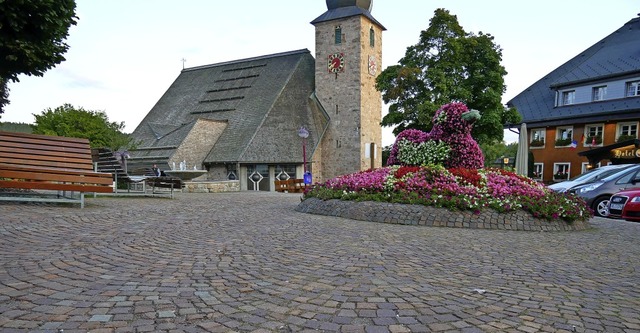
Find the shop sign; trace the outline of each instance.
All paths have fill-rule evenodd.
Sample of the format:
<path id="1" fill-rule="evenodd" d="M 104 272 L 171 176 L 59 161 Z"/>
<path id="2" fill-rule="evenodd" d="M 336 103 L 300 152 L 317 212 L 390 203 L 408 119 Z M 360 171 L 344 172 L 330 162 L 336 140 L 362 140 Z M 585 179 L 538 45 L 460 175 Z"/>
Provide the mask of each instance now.
<path id="1" fill-rule="evenodd" d="M 615 149 L 611 150 L 611 157 L 617 159 L 629 159 L 640 158 L 640 149 L 634 147 L 633 145 L 632 147 L 628 147 L 617 149 Z"/>

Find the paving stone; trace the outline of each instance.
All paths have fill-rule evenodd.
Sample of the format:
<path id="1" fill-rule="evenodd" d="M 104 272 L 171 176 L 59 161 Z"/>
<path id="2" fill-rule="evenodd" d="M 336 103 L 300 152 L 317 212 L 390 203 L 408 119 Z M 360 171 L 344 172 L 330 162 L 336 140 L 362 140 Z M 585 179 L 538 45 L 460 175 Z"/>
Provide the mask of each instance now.
<path id="1" fill-rule="evenodd" d="M 395 225 L 296 212 L 300 195 L 243 192 L 218 194 L 177 194 L 174 200 L 151 198 L 88 198 L 85 209 L 55 205 L 0 203 L 0 328 L 0 332 L 60 330 L 69 332 L 312 332 L 318 330 L 348 332 L 572 332 L 575 325 L 577 332 L 634 332 L 640 330 L 640 289 L 632 282 L 640 280 L 640 271 L 632 268 L 640 256 L 640 224 L 601 218 L 590 220 L 590 231 L 537 232 Z M 408 205 L 399 217 L 380 210 L 385 219 L 400 221 L 414 213 Z M 492 227 L 492 219 L 481 215 L 479 223 Z M 434 224 L 440 216 L 425 216 L 425 221 Z"/>

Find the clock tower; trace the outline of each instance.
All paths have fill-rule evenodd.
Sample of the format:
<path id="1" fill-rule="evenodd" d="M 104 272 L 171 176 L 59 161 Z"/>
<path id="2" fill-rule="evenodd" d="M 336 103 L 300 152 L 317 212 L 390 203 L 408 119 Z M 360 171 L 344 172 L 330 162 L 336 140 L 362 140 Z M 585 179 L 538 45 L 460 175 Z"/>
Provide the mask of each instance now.
<path id="1" fill-rule="evenodd" d="M 326 0 L 328 11 L 311 22 L 316 28 L 315 60 L 315 89 L 317 97 L 330 118 L 328 126 L 312 158 L 315 181 L 323 181 L 337 176 L 380 167 L 382 163 L 381 130 L 382 97 L 375 87 L 375 80 L 380 71 L 382 56 L 382 33 L 385 29 L 371 14 L 373 0 Z"/>

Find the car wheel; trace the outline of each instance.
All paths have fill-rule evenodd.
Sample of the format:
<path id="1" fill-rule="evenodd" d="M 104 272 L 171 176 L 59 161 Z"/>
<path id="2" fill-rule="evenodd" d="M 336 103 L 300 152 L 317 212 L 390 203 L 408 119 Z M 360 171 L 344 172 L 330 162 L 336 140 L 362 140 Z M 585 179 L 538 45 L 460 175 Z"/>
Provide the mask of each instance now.
<path id="1" fill-rule="evenodd" d="M 593 208 L 596 216 L 603 217 L 607 217 L 609 214 L 608 207 L 609 201 L 609 197 L 603 197 L 596 199 L 596 200 L 593 205 Z"/>

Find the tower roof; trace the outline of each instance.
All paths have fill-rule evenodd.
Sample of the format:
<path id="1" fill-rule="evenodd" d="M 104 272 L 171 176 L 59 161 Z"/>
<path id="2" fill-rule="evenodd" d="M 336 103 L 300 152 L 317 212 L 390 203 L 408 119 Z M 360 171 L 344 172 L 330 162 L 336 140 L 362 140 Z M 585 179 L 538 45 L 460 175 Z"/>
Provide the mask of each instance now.
<path id="1" fill-rule="evenodd" d="M 371 11 L 373 4 L 373 0 L 326 0 L 328 10 L 310 23 L 314 25 L 324 22 L 362 15 L 366 17 L 381 28 L 382 30 L 386 30 L 386 28 L 372 16 Z"/>
<path id="2" fill-rule="evenodd" d="M 371 12 L 373 1 L 371 0 L 326 0 L 328 10 L 337 9 L 337 8 L 354 6 L 362 8 L 367 10 Z"/>

